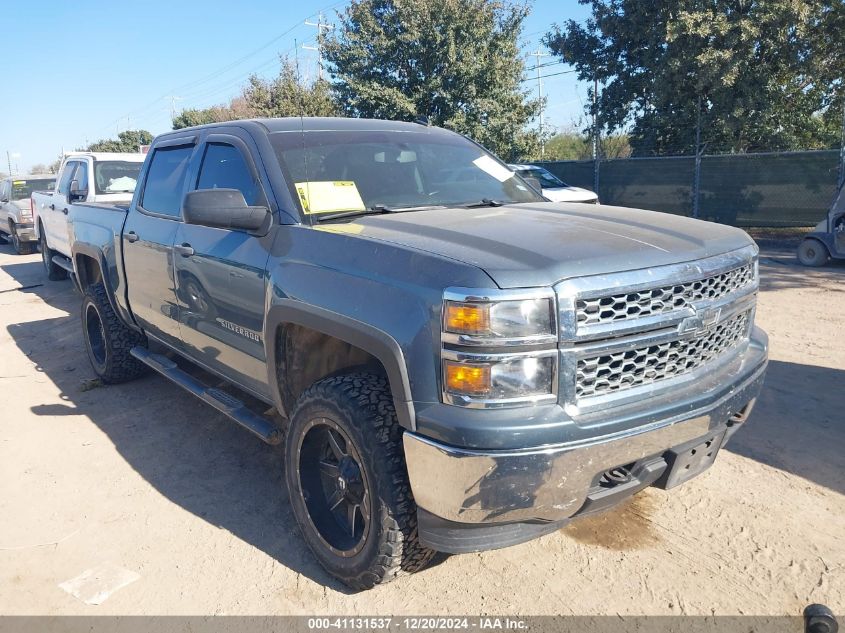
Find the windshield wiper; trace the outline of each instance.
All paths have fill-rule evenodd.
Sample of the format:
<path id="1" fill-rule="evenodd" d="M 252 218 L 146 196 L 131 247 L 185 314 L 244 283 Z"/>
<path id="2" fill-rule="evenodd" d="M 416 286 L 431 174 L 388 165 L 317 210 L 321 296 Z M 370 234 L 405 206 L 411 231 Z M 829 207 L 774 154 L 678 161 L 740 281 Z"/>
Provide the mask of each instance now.
<path id="1" fill-rule="evenodd" d="M 385 205 L 372 205 L 366 209 L 345 211 L 323 215 L 321 213 L 317 218 L 318 223 L 330 220 L 350 218 L 368 215 L 394 213 L 399 210 Z"/>
<path id="2" fill-rule="evenodd" d="M 381 204 L 377 204 L 371 206 L 364 210 L 355 210 L 339 212 L 325 215 L 321 214 L 317 217 L 317 221 L 320 222 L 337 219 L 351 218 L 368 215 L 399 213 L 407 211 L 417 211 L 431 209 L 444 208 L 440 205 L 409 206 L 401 207 L 395 207 Z"/>
<path id="3" fill-rule="evenodd" d="M 464 205 L 463 204 L 464 208 L 471 208 L 494 207 L 498 207 L 502 206 L 506 204 L 505 202 L 491 199 L 487 198 L 483 198 L 483 199 L 477 202 L 471 203 Z"/>

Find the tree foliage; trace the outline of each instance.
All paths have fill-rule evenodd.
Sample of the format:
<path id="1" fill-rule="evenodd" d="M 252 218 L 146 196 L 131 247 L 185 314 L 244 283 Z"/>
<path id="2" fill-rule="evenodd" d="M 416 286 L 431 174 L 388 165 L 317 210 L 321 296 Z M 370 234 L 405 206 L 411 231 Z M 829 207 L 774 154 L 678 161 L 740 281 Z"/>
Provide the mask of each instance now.
<path id="1" fill-rule="evenodd" d="M 845 26 L 845 2 L 836 0 L 580 0 L 591 5 L 592 16 L 584 25 L 570 21 L 548 33 L 544 41 L 554 53 L 576 66 L 580 79 L 592 82 L 596 77 L 602 85 L 598 98 L 599 127 L 607 131 L 630 128 L 632 149 L 638 154 L 694 152 L 697 120 L 701 121 L 702 139 L 709 151 L 746 151 L 835 147 L 841 123 L 845 66 L 841 35 Z"/>
<path id="2" fill-rule="evenodd" d="M 529 99 L 521 84 L 524 67 L 518 40 L 528 7 L 497 0 L 352 0 L 340 18 L 339 27 L 324 41 L 324 50 L 334 78 L 333 86 L 344 112 L 352 116 L 405 120 L 427 117 L 431 123 L 453 129 L 469 136 L 506 158 L 529 155 L 537 148 L 537 134 L 526 127 L 538 113 L 539 101 Z"/>
<path id="3" fill-rule="evenodd" d="M 30 171 L 31 174 L 46 174 L 50 173 L 47 165 L 40 163 L 33 165 Z"/>
<path id="4" fill-rule="evenodd" d="M 152 134 L 145 130 L 126 130 L 118 134 L 118 139 L 106 139 L 98 141 L 89 145 L 85 150 L 93 152 L 119 152 L 138 153 L 140 145 L 148 145 L 152 142 L 153 138 Z"/>
<path id="5" fill-rule="evenodd" d="M 574 130 L 569 130 L 555 135 L 545 142 L 544 160 L 588 160 L 592 158 L 593 149 L 591 137 Z M 628 158 L 632 152 L 628 136 L 624 134 L 611 135 L 600 139 L 600 154 L 603 159 Z"/>
<path id="6" fill-rule="evenodd" d="M 282 58 L 279 74 L 275 78 L 266 80 L 256 75 L 251 75 L 240 96 L 235 98 L 227 105 L 219 105 L 201 109 L 185 109 L 173 119 L 173 129 L 179 129 L 196 125 L 257 117 L 322 116 L 337 116 L 339 110 L 331 92 L 331 87 L 327 81 L 319 79 L 313 82 L 306 82 L 299 77 L 295 64 L 286 58 Z"/>

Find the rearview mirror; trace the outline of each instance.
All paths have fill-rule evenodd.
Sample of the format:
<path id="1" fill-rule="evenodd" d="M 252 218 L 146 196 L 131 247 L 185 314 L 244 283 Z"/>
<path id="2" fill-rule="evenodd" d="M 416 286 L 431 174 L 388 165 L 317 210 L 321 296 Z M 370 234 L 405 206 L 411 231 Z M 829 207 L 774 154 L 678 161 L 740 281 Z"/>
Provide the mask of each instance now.
<path id="1" fill-rule="evenodd" d="M 87 196 L 87 190 L 83 190 L 79 188 L 79 181 L 75 179 L 71 181 L 69 189 L 68 200 L 70 202 L 80 201 L 84 200 Z"/>
<path id="2" fill-rule="evenodd" d="M 248 206 L 241 192 L 236 189 L 217 188 L 192 191 L 186 194 L 182 210 L 185 223 L 221 228 L 254 231 L 261 229 L 268 220 L 270 211 L 265 206 Z"/>

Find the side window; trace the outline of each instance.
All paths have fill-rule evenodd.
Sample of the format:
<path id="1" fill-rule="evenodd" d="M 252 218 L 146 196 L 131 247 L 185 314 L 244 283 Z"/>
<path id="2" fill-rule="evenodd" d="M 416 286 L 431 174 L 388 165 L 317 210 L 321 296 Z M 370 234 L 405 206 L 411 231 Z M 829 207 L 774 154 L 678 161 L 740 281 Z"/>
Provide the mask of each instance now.
<path id="1" fill-rule="evenodd" d="M 248 205 L 265 204 L 260 186 L 256 181 L 245 159 L 239 149 L 231 145 L 216 143 L 210 143 L 207 147 L 202 163 L 196 189 L 205 189 L 224 188 L 237 189 L 241 191 Z"/>
<path id="2" fill-rule="evenodd" d="M 71 161 L 66 163 L 62 176 L 57 188 L 57 193 L 67 195 L 70 185 L 71 180 L 73 180 L 76 169 L 79 163 L 78 161 Z"/>
<path id="3" fill-rule="evenodd" d="M 85 162 L 79 162 L 76 172 L 73 179 L 77 180 L 79 189 L 81 191 L 88 191 L 88 164 Z"/>
<path id="4" fill-rule="evenodd" d="M 180 146 L 176 147 L 156 149 L 153 155 L 144 187 L 141 206 L 148 211 L 178 217 L 181 211 L 183 187 L 191 155 L 193 151 L 193 146 Z"/>

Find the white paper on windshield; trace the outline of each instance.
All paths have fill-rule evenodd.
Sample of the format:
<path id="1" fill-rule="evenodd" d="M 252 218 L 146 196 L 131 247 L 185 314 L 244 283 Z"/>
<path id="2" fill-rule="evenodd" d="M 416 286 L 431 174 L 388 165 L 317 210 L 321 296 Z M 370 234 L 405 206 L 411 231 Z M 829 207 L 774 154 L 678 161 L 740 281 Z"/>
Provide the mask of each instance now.
<path id="1" fill-rule="evenodd" d="M 473 161 L 475 165 L 502 183 L 513 177 L 513 173 L 510 169 L 494 160 L 494 159 L 487 155 L 484 155 Z"/>
<path id="2" fill-rule="evenodd" d="M 112 180 L 106 189 L 108 191 L 134 191 L 136 184 L 136 179 L 124 176 L 116 179 Z"/>

